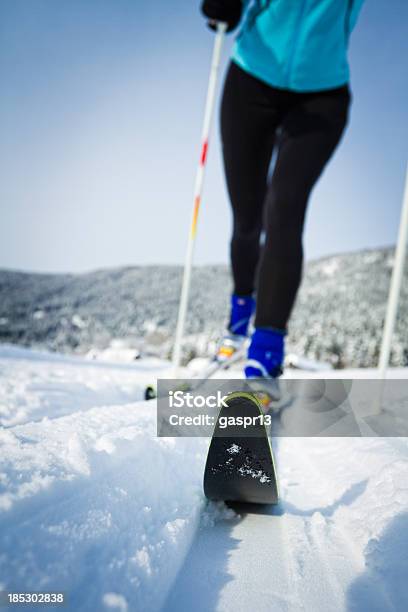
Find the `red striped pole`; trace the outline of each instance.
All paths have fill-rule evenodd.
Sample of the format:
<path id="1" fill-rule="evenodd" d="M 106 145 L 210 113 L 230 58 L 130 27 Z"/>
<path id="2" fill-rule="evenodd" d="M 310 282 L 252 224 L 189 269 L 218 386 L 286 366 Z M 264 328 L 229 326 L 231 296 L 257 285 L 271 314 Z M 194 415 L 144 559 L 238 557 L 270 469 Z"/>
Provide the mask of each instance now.
<path id="1" fill-rule="evenodd" d="M 202 144 L 199 162 L 196 175 L 192 216 L 185 261 L 180 301 L 173 353 L 173 358 L 174 376 L 176 377 L 179 369 L 181 358 L 181 349 L 185 326 L 191 277 L 191 272 L 197 227 L 199 213 L 202 196 L 208 148 L 208 144 L 212 118 L 215 102 L 216 90 L 223 39 L 227 27 L 225 23 L 218 23 L 215 37 L 207 95 L 203 125 L 202 132 Z"/>

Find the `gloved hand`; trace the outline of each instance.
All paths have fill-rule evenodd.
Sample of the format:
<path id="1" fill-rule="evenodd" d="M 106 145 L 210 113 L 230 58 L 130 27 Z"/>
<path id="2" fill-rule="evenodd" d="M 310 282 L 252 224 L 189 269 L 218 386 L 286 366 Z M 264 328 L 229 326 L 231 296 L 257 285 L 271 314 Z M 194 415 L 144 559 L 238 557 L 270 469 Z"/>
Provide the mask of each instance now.
<path id="1" fill-rule="evenodd" d="M 203 0 L 201 7 L 201 11 L 209 20 L 209 27 L 214 30 L 216 26 L 215 22 L 223 22 L 227 23 L 227 32 L 229 32 L 236 28 L 241 18 L 242 12 L 242 0 Z"/>

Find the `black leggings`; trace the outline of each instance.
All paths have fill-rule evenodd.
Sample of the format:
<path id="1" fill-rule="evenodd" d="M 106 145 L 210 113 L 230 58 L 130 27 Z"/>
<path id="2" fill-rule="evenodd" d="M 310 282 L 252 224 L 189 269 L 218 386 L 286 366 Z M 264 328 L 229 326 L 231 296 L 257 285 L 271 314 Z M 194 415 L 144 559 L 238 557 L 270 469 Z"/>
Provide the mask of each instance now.
<path id="1" fill-rule="evenodd" d="M 350 96 L 348 86 L 322 92 L 300 93 L 274 88 L 248 74 L 232 62 L 226 76 L 221 109 L 221 127 L 224 163 L 228 189 L 233 211 L 233 231 L 231 243 L 231 259 L 235 294 L 245 296 L 257 291 L 256 327 L 286 329 L 287 324 L 301 279 L 303 255 L 302 236 L 306 209 L 310 192 L 339 142 L 347 121 Z M 276 161 L 271 179 L 267 178 L 274 147 L 276 146 Z M 264 243 L 261 248 L 260 239 L 264 230 Z"/>

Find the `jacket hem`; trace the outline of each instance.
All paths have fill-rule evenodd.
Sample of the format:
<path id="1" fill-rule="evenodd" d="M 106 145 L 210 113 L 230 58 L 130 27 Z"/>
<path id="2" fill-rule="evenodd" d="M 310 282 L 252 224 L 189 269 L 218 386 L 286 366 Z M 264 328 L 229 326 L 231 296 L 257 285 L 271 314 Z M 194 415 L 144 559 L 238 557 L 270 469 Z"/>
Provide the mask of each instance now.
<path id="1" fill-rule="evenodd" d="M 290 83 L 276 75 L 271 74 L 264 69 L 250 65 L 235 51 L 231 56 L 231 60 L 243 70 L 252 76 L 262 81 L 266 84 L 275 88 L 290 91 L 301 93 L 309 93 L 334 89 L 349 84 L 349 75 L 342 74 L 337 77 L 331 77 L 330 79 L 312 80 L 307 82 L 298 82 L 292 78 Z"/>

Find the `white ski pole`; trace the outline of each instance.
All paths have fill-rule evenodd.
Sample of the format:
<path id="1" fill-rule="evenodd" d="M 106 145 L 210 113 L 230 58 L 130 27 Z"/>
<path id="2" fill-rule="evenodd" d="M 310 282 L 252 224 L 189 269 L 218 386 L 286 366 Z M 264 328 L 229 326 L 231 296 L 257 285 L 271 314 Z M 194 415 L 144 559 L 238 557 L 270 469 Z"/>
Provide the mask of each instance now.
<path id="1" fill-rule="evenodd" d="M 191 273 L 197 226 L 198 217 L 203 189 L 210 131 L 213 112 L 215 104 L 216 89 L 222 46 L 227 24 L 218 22 L 216 28 L 216 32 L 213 50 L 204 117 L 202 132 L 202 144 L 199 164 L 197 169 L 194 192 L 194 201 L 183 276 L 178 316 L 173 353 L 173 361 L 174 377 L 177 377 L 178 372 L 181 360 L 181 352 L 188 302 L 191 277 Z"/>
<path id="2" fill-rule="evenodd" d="M 408 164 L 407 164 L 403 202 L 394 262 L 387 307 L 384 327 L 382 339 L 378 369 L 378 377 L 382 380 L 375 409 L 377 415 L 381 410 L 384 387 L 390 355 L 392 338 L 396 320 L 402 280 L 404 268 L 408 235 Z"/>
<path id="3" fill-rule="evenodd" d="M 408 234 L 408 165 L 407 165 L 404 195 L 402 206 L 401 217 L 399 231 L 389 295 L 385 322 L 382 340 L 379 363 L 379 378 L 385 378 L 390 355 L 392 336 L 396 320 L 399 300 L 404 267 Z"/>

